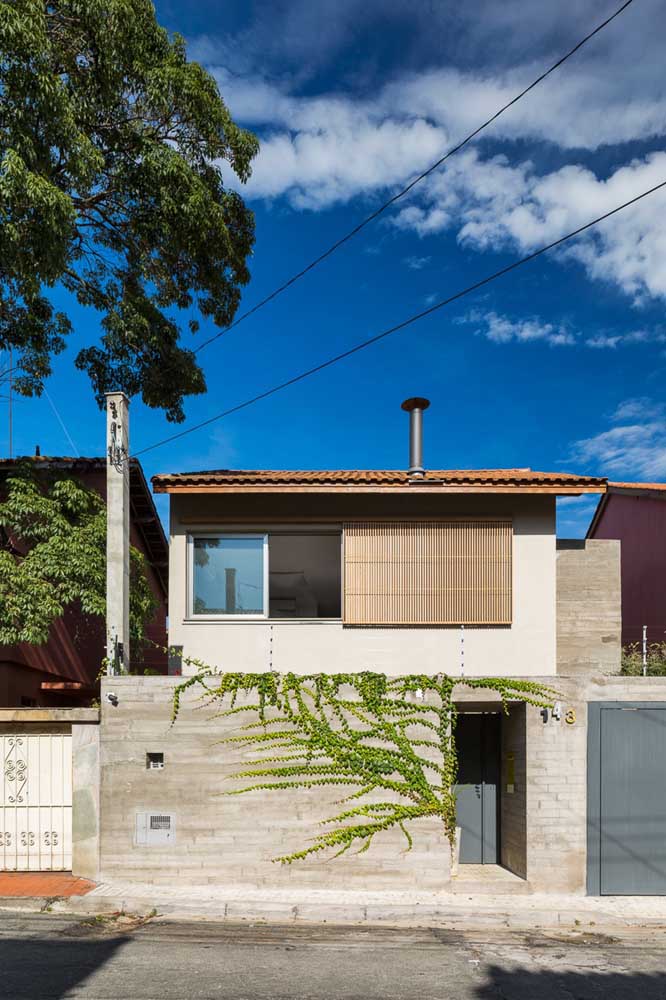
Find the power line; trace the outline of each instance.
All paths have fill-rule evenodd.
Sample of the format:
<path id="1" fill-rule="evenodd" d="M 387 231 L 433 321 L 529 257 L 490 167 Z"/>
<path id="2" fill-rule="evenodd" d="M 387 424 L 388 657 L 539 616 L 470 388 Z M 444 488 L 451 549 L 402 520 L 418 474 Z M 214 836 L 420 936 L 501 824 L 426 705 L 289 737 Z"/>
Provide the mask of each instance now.
<path id="1" fill-rule="evenodd" d="M 627 0 L 615 12 L 591 31 L 570 50 L 466 137 L 415 178 L 405 187 L 368 216 L 307 265 L 227 326 L 206 340 L 195 349 L 195 355 L 244 321 L 294 284 L 330 256 L 389 208 L 411 191 L 414 187 L 437 169 L 449 158 L 464 147 L 504 113 L 538 85 L 630 6 L 633 0 Z"/>
<path id="2" fill-rule="evenodd" d="M 305 371 L 247 400 L 193 426 L 134 453 L 133 457 L 137 457 L 170 442 L 177 440 L 266 398 L 307 378 L 339 362 L 430 315 L 527 263 L 643 199 L 658 190 L 666 187 L 666 179 L 658 184 L 541 248 L 498 270 L 448 297 L 413 315 L 407 319 Z"/>
<path id="3" fill-rule="evenodd" d="M 77 458 L 79 458 L 80 454 L 65 424 L 47 390 L 44 386 L 44 393 L 70 445 L 74 451 Z"/>

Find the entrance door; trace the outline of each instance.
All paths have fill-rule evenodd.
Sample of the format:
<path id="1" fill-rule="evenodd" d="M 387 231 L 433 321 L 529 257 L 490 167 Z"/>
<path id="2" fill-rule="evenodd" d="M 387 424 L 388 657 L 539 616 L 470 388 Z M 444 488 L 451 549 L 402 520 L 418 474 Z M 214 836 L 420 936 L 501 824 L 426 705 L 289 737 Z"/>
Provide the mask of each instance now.
<path id="1" fill-rule="evenodd" d="M 666 895 L 666 705 L 645 703 L 590 704 L 588 829 L 589 891 L 596 894 Z"/>
<path id="2" fill-rule="evenodd" d="M 72 869 L 72 769 L 71 734 L 33 734 L 19 732 L 0 735 L 3 771 L 0 787 L 0 870 L 47 871 Z"/>
<path id="3" fill-rule="evenodd" d="M 456 795 L 457 824 L 461 829 L 460 863 L 497 864 L 499 860 L 498 839 L 498 789 L 500 777 L 500 716 L 496 713 L 466 713 L 459 715 L 456 728 L 456 741 L 458 753 L 458 781 L 455 787 Z"/>

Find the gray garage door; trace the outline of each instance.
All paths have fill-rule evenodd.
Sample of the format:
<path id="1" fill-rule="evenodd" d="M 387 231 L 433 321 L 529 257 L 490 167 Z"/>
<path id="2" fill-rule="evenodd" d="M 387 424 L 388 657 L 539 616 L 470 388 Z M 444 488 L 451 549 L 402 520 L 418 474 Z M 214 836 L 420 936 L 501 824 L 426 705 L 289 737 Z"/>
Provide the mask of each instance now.
<path id="1" fill-rule="evenodd" d="M 590 705 L 588 825 L 588 890 L 595 894 L 666 894 L 666 706 L 662 703 L 599 703 Z"/>

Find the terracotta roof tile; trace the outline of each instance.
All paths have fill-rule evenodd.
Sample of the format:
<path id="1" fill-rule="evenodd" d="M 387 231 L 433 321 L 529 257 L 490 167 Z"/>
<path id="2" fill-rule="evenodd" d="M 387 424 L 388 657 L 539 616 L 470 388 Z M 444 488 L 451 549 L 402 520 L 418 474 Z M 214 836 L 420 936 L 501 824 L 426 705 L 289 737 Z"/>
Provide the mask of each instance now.
<path id="1" fill-rule="evenodd" d="M 214 470 L 157 475 L 151 478 L 155 492 L 185 491 L 190 490 L 230 491 L 283 489 L 291 487 L 302 490 L 399 489 L 439 488 L 444 489 L 467 488 L 520 490 L 538 489 L 555 493 L 560 487 L 566 491 L 581 490 L 605 492 L 606 479 L 563 473 L 538 472 L 525 468 L 513 469 L 449 470 L 428 470 L 422 479 L 410 478 L 405 470 Z"/>
<path id="2" fill-rule="evenodd" d="M 666 483 L 629 482 L 608 482 L 608 488 L 619 489 L 635 490 L 658 491 L 666 491 Z"/>

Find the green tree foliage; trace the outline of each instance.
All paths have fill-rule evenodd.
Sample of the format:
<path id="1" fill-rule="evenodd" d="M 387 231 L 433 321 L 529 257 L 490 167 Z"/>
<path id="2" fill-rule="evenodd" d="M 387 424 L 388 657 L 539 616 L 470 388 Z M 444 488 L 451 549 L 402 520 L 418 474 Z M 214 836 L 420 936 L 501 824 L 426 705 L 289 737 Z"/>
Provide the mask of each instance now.
<path id="1" fill-rule="evenodd" d="M 256 137 L 235 125 L 211 76 L 198 64 L 187 61 L 184 41 L 159 27 L 151 0 L 11 0 L 0 4 L 0 347 L 14 346 L 20 358 L 17 389 L 27 395 L 40 392 L 53 354 L 63 350 L 72 323 L 66 314 L 54 310 L 47 292 L 58 283 L 102 314 L 102 342 L 81 350 L 75 363 L 90 376 L 99 401 L 105 391 L 121 389 L 131 396 L 140 393 L 148 406 L 165 408 L 169 420 L 182 420 L 184 396 L 205 391 L 205 380 L 192 351 L 179 346 L 181 311 L 210 318 L 221 328 L 231 322 L 238 305 L 241 286 L 250 279 L 246 261 L 254 242 L 254 218 L 238 195 L 224 186 L 219 163 L 245 182 L 258 147 Z M 194 334 L 199 324 L 190 317 L 189 327 Z"/>
<path id="2" fill-rule="evenodd" d="M 356 845 L 361 853 L 367 850 L 378 833 L 396 827 L 402 830 L 409 850 L 413 840 L 406 824 L 425 818 L 438 818 L 449 841 L 453 844 L 456 824 L 455 785 L 457 770 L 455 731 L 457 713 L 453 695 L 456 685 L 499 693 L 506 711 L 509 701 L 522 701 L 538 706 L 552 706 L 554 691 L 536 682 L 503 678 L 453 678 L 447 675 L 413 675 L 391 678 L 373 672 L 327 675 L 216 673 L 197 660 L 189 660 L 199 671 L 175 688 L 172 718 L 176 722 L 185 690 L 202 687 L 205 702 L 220 705 L 216 717 L 250 716 L 237 733 L 220 741 L 259 755 L 230 777 L 252 782 L 226 794 L 332 787 L 340 790 L 346 807 L 320 824 L 329 828 L 317 834 L 308 846 L 275 860 L 288 864 L 333 848 L 336 857 Z"/>
<path id="3" fill-rule="evenodd" d="M 77 606 L 86 614 L 103 618 L 105 614 L 106 560 L 106 506 L 100 496 L 72 478 L 54 478 L 47 483 L 43 474 L 38 476 L 30 462 L 25 462 L 9 475 L 0 487 L 4 498 L 0 505 L 0 644 L 23 642 L 41 644 L 47 641 L 51 625 L 68 607 Z M 156 603 L 148 582 L 143 554 L 131 548 L 130 628 L 133 641 L 141 641 L 156 609 Z"/>
<path id="4" fill-rule="evenodd" d="M 631 676 L 639 676 L 643 674 L 643 663 L 642 644 L 638 642 L 623 646 L 621 660 L 621 674 Z M 646 676 L 666 676 L 666 643 L 652 642 L 647 645 L 646 654 Z"/>

